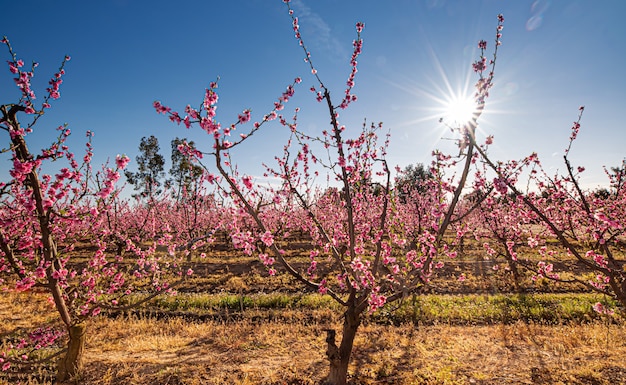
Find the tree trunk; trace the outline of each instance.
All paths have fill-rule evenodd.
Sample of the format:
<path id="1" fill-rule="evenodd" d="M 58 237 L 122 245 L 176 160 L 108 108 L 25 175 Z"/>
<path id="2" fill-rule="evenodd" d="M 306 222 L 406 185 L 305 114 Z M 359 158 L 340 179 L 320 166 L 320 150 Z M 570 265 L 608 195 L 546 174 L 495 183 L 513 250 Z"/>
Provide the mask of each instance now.
<path id="1" fill-rule="evenodd" d="M 347 381 L 348 364 L 349 364 L 355 336 L 361 321 L 360 317 L 361 313 L 353 306 L 349 306 L 345 314 L 341 343 L 338 348 L 335 343 L 335 330 L 327 330 L 327 349 L 326 353 L 327 357 L 330 362 L 330 367 L 329 374 L 325 380 L 325 385 L 346 385 Z"/>
<path id="2" fill-rule="evenodd" d="M 506 253 L 505 256 L 509 267 L 513 275 L 514 280 L 514 284 L 516 292 L 520 292 L 520 274 L 517 268 L 517 264 L 507 247 L 505 244 Z"/>
<path id="3" fill-rule="evenodd" d="M 67 351 L 64 357 L 59 360 L 56 379 L 56 384 L 62 384 L 75 378 L 80 372 L 82 368 L 82 361 L 86 337 L 86 327 L 84 323 L 68 326 L 69 335 L 69 339 Z"/>

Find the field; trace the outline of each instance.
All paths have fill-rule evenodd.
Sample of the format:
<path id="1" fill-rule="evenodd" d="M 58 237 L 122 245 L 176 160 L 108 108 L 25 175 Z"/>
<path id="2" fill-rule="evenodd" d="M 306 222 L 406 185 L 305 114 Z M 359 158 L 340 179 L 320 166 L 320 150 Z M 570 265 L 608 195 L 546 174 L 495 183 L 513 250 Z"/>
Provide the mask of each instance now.
<path id="1" fill-rule="evenodd" d="M 610 302 L 601 296 L 543 282 L 523 285 L 521 293 L 515 293 L 505 277 L 484 266 L 486 262 L 464 259 L 447 265 L 429 291 L 382 309 L 366 318 L 357 335 L 349 373 L 352 384 L 626 384 L 626 325 L 617 317 L 600 317 L 590 309 L 596 301 Z M 324 354 L 326 329 L 341 330 L 341 308 L 328 297 L 301 291 L 279 291 L 280 287 L 292 286 L 285 275 L 268 277 L 264 267 L 257 259 L 217 248 L 205 259 L 194 258 L 191 264 L 197 274 L 182 286 L 178 296 L 162 297 L 132 312 L 104 314 L 89 321 L 84 373 L 75 383 L 89 385 L 122 384 L 317 384 L 326 373 L 328 364 Z M 5 336 L 31 326 L 58 322 L 55 313 L 43 296 L 28 294 L 4 293 L 0 305 L 0 318 L 11 322 L 3 322 L 0 331 Z M 47 363 L 32 371 L 10 372 L 0 379 L 6 383 L 50 384 L 54 375 L 53 364 Z M 453 279 L 460 268 L 472 272 L 461 285 Z"/>

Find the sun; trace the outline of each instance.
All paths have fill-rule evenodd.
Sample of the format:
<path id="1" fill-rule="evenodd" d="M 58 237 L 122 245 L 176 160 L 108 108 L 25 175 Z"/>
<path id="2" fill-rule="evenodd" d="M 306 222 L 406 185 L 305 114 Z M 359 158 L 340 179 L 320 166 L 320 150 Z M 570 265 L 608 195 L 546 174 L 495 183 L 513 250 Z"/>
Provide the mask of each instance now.
<path id="1" fill-rule="evenodd" d="M 472 96 L 470 96 L 459 94 L 454 94 L 447 98 L 447 100 L 444 106 L 444 116 L 443 120 L 449 124 L 455 126 L 462 126 L 472 121 L 477 110 L 477 106 L 476 102 Z"/>
<path id="2" fill-rule="evenodd" d="M 456 136 L 451 138 L 450 131 L 457 133 L 468 129 L 476 134 L 486 134 L 480 126 L 478 120 L 487 127 L 494 125 L 483 112 L 484 105 L 479 105 L 475 98 L 476 91 L 475 87 L 476 75 L 469 63 L 458 63 L 457 65 L 446 63 L 446 67 L 431 47 L 432 62 L 435 72 L 438 76 L 427 75 L 414 78 L 410 74 L 397 81 L 390 81 L 391 85 L 414 96 L 415 104 L 409 107 L 412 114 L 407 116 L 407 120 L 399 124 L 404 127 L 412 127 L 419 126 L 427 130 L 429 136 L 433 142 L 432 146 L 439 146 L 439 140 L 457 140 Z M 503 102 L 490 97 L 488 115 L 502 114 L 509 111 L 494 109 L 494 106 Z M 430 127 L 424 127 L 423 124 L 430 124 L 438 121 Z"/>

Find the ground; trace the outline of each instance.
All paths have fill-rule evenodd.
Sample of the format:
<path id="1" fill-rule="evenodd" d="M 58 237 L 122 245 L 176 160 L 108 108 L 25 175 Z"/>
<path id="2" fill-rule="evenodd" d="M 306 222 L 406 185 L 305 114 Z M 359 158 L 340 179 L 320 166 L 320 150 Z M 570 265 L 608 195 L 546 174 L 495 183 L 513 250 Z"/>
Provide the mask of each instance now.
<path id="1" fill-rule="evenodd" d="M 325 329 L 341 330 L 341 311 L 327 306 L 245 306 L 231 305 L 206 313 L 149 307 L 134 313 L 106 313 L 89 321 L 84 371 L 74 383 L 83 385 L 216 384 L 265 385 L 319 383 L 327 371 Z M 367 317 L 358 331 L 349 372 L 351 384 L 579 384 L 600 385 L 626 384 L 626 325 L 621 318 L 587 318 L 562 322 L 522 319 L 511 322 L 440 322 L 435 318 L 426 323 L 419 320 L 394 322 L 386 317 Z M 200 291 L 208 295 L 272 293 L 286 286 L 294 288 L 287 296 L 299 290 L 286 276 L 268 277 L 264 266 L 257 259 L 217 248 L 206 260 L 194 258 L 190 265 L 195 271 L 195 277 L 180 288 L 183 294 Z M 430 292 L 456 295 L 479 294 L 487 296 L 514 290 L 508 274 L 491 268 L 494 262 L 479 258 L 447 262 Z M 37 325 L 59 323 L 44 295 L 4 292 L 0 300 L 0 337 L 6 343 L 15 332 Z M 51 384 L 55 366 L 50 363 L 35 370 L 0 374 L 0 383 Z M 577 290 L 541 283 L 527 283 L 520 289 L 527 293 Z M 461 284 L 456 278 L 464 270 L 468 278 Z"/>

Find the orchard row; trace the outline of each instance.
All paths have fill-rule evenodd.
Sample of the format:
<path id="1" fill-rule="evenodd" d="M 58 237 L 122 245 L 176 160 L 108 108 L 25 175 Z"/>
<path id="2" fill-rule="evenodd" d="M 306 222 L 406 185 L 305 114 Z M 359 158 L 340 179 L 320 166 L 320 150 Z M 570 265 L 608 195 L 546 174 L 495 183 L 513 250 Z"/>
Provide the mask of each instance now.
<path id="1" fill-rule="evenodd" d="M 572 127 L 570 145 L 564 155 L 565 175 L 547 175 L 536 153 L 519 160 L 491 160 L 488 150 L 492 137 L 478 138 L 476 128 L 492 86 L 504 18 L 498 14 L 493 58 L 486 58 L 487 42 L 479 41 L 480 58 L 472 65 L 478 77 L 473 118 L 456 128 L 459 156 L 434 151 L 431 163 L 400 170 L 389 168 L 386 157 L 390 136 L 380 136 L 382 124 L 364 125 L 358 137 L 347 138 L 338 114 L 358 99 L 352 92 L 357 71 L 357 59 L 362 49 L 362 24 L 358 22 L 345 92 L 335 101 L 314 67 L 289 2 L 285 0 L 295 35 L 318 86 L 311 88 L 317 100 L 327 106 L 330 128 L 313 137 L 299 130 L 296 114 L 288 118 L 282 113 L 301 80 L 296 78 L 276 100 L 273 109 L 255 123 L 249 110 L 244 110 L 233 125 L 223 126 L 214 118 L 218 100 L 217 83 L 209 84 L 196 108 L 189 104 L 180 113 L 160 102 L 154 102 L 155 109 L 176 124 L 205 131 L 214 145 L 199 150 L 194 143 L 176 139 L 171 182 L 162 186 L 158 184 L 163 162 L 153 138 L 143 138 L 137 172 L 124 171 L 130 159 L 119 155 L 114 164 L 93 170 L 91 142 L 80 159 L 65 143 L 70 131 L 61 125 L 57 139 L 50 147 L 33 151 L 26 143 L 39 119 L 59 96 L 67 56 L 39 103 L 30 85 L 36 65 L 28 70 L 4 37 L 9 53 L 9 69 L 20 92 L 13 102 L 0 105 L 0 126 L 7 134 L 6 151 L 11 154 L 11 180 L 0 183 L 0 278 L 5 288 L 21 291 L 45 290 L 65 329 L 39 329 L 16 343 L 5 343 L 0 358 L 2 369 L 7 371 L 43 357 L 48 348 L 62 341 L 68 345 L 59 362 L 57 381 L 62 382 L 79 374 L 88 319 L 107 309 L 125 309 L 139 304 L 126 301 L 132 293 L 142 293 L 141 303 L 164 293 L 174 294 L 178 285 L 194 273 L 187 262 L 205 256 L 214 242 L 225 238 L 232 248 L 258 257 L 270 274 L 290 274 L 300 288 L 328 295 L 344 307 L 341 340 L 337 345 L 334 331 L 328 331 L 326 352 L 329 362 L 328 384 L 345 384 L 354 338 L 364 315 L 412 294 L 420 294 L 446 262 L 462 256 L 460 246 L 470 238 L 484 249 L 485 258 L 502 258 L 504 268 L 517 280 L 521 270 L 532 271 L 533 278 L 572 282 L 613 297 L 623 308 L 626 304 L 625 242 L 626 194 L 624 166 L 607 171 L 610 187 L 601 191 L 582 191 L 577 176 L 584 169 L 570 165 L 568 154 L 580 128 L 583 107 Z M 284 127 L 292 135 L 273 165 L 267 164 L 265 175 L 279 182 L 261 185 L 251 176 L 240 173 L 231 149 L 261 134 L 270 123 Z M 307 241 L 305 263 L 295 262 L 285 248 L 294 241 Z M 119 187 L 123 173 L 138 192 L 133 199 L 122 199 Z M 65 165 L 49 175 L 41 172 L 45 163 Z M 322 173 L 333 183 L 322 187 L 315 182 Z M 529 259 L 518 255 L 522 249 L 535 255 Z M 562 266 L 577 267 L 557 272 L 555 262 Z M 596 312 L 613 312 L 598 303 Z"/>

